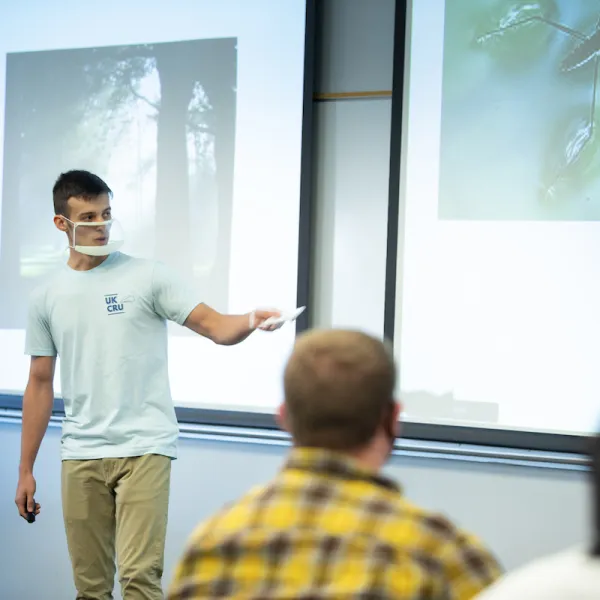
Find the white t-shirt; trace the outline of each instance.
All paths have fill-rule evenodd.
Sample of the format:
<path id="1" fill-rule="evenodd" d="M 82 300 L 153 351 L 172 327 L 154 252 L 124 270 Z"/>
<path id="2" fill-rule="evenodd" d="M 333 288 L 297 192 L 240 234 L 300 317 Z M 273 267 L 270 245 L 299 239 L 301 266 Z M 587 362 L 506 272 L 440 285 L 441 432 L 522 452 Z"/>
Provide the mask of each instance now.
<path id="1" fill-rule="evenodd" d="M 600 600 L 600 558 L 590 556 L 586 548 L 576 548 L 540 559 L 524 567 L 509 573 L 476 597 L 479 600 Z"/>
<path id="2" fill-rule="evenodd" d="M 34 292 L 30 300 L 25 353 L 34 356 L 60 356 L 61 393 L 65 410 L 61 448 L 62 459 L 89 459 L 127 457 L 153 453 L 175 458 L 178 427 L 169 387 L 167 355 L 167 319 L 182 325 L 199 301 L 197 294 L 162 263 L 114 252 L 99 266 L 88 271 L 76 271 L 65 265 L 56 275 Z"/>

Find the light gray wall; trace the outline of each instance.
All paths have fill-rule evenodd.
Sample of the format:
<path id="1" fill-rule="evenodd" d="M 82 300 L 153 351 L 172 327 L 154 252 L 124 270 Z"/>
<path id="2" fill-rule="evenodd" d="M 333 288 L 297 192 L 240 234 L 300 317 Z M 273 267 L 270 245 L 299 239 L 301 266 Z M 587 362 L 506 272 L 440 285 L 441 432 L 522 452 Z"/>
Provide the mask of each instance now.
<path id="1" fill-rule="evenodd" d="M 318 103 L 314 108 L 317 129 L 315 169 L 317 207 L 316 248 L 317 257 L 315 273 L 313 306 L 317 325 L 351 326 L 360 327 L 375 334 L 383 334 L 383 321 L 387 224 L 391 100 L 387 98 Z M 394 0 L 325 0 L 321 2 L 321 14 L 318 41 L 319 61 L 316 91 L 322 93 L 391 90 L 392 84 L 394 20 Z"/>
<path id="2" fill-rule="evenodd" d="M 318 104 L 315 109 L 318 127 L 316 166 L 316 190 L 318 203 L 317 260 L 314 300 L 318 325 L 356 325 L 379 334 L 383 329 L 383 308 L 389 147 L 390 103 L 389 99 Z M 485 539 L 508 568 L 586 539 L 587 489 L 584 473 L 579 472 L 404 456 L 393 458 L 388 472 L 402 483 L 408 496 L 415 501 L 444 512 Z M 39 500 L 44 512 L 34 526 L 17 517 L 13 499 L 16 482 L 20 432 L 17 424 L 0 424 L 0 598 L 8 600 L 63 600 L 74 597 L 60 508 L 59 430 L 51 427 L 42 447 L 36 467 Z M 179 460 L 174 463 L 169 533 L 167 542 L 165 582 L 169 577 L 185 540 L 197 521 L 248 488 L 273 476 L 284 458 L 285 447 L 182 439 Z M 323 8 L 321 60 L 318 91 L 325 92 L 392 88 L 393 0 L 319 0 Z"/>
<path id="3" fill-rule="evenodd" d="M 444 512 L 460 524 L 481 536 L 497 554 L 508 569 L 542 554 L 554 551 L 586 538 L 587 494 L 583 473 L 473 462 L 401 456 L 392 459 L 387 472 L 401 483 L 408 498 L 426 507 Z M 17 516 L 13 501 L 16 478 L 20 432 L 19 424 L 0 424 L 0 532 L 0 597 L 4 600 L 63 600 L 74 597 L 69 561 L 62 522 L 60 498 L 60 431 L 56 428 L 49 429 L 36 464 L 37 496 L 43 511 L 35 524 L 30 525 Z M 184 439 L 180 442 L 180 458 L 173 463 L 170 513 L 166 552 L 165 585 L 169 581 L 175 564 L 187 538 L 195 524 L 225 503 L 239 496 L 252 486 L 266 481 L 275 474 L 284 459 L 286 448 L 281 446 Z"/>

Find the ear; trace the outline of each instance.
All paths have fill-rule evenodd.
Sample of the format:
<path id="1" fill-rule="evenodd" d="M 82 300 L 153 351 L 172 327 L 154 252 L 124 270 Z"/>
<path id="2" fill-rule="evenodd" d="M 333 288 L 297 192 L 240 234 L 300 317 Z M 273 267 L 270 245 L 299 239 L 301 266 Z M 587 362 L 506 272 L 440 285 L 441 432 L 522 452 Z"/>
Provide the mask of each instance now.
<path id="1" fill-rule="evenodd" d="M 291 433 L 288 424 L 286 407 L 284 402 L 280 404 L 280 405 L 276 414 L 276 421 L 279 427 L 287 433 Z"/>
<path id="2" fill-rule="evenodd" d="M 56 228 L 63 232 L 68 233 L 68 226 L 66 222 L 64 217 L 60 215 L 55 215 L 53 219 Z"/>
<path id="3" fill-rule="evenodd" d="M 394 426 L 394 431 L 396 438 L 400 437 L 401 432 L 401 428 L 400 417 L 402 410 L 402 406 L 399 401 L 395 401 L 394 404 L 393 414 Z"/>

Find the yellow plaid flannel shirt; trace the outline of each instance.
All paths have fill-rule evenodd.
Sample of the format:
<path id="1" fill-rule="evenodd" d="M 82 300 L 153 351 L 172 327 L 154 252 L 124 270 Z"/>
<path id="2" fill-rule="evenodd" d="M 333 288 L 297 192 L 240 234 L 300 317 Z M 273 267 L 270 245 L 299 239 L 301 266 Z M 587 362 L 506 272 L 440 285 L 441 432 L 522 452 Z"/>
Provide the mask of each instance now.
<path id="1" fill-rule="evenodd" d="M 458 529 L 445 518 L 418 508 L 404 499 L 398 486 L 385 477 L 361 468 L 352 460 L 323 450 L 295 448 L 280 474 L 267 486 L 251 492 L 236 503 L 224 509 L 197 529 L 176 569 L 168 594 L 168 600 L 221 598 L 238 599 L 303 599 L 426 600 L 467 600 L 492 583 L 502 572 L 495 559 L 477 539 Z"/>

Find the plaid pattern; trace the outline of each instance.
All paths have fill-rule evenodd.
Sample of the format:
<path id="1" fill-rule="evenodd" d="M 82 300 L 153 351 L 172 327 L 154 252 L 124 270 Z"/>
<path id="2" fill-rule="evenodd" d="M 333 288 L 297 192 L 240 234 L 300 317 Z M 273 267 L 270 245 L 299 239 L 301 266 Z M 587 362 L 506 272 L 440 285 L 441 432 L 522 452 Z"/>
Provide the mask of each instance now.
<path id="1" fill-rule="evenodd" d="M 178 566 L 168 594 L 169 600 L 227 598 L 231 599 L 374 600 L 400 599 L 405 600 L 465 600 L 473 597 L 500 575 L 500 567 L 492 555 L 474 538 L 459 530 L 443 517 L 425 512 L 405 500 L 400 490 L 392 481 L 357 466 L 353 461 L 326 451 L 300 448 L 294 450 L 284 468 L 271 484 L 248 494 L 238 502 L 226 508 L 196 530 Z"/>

